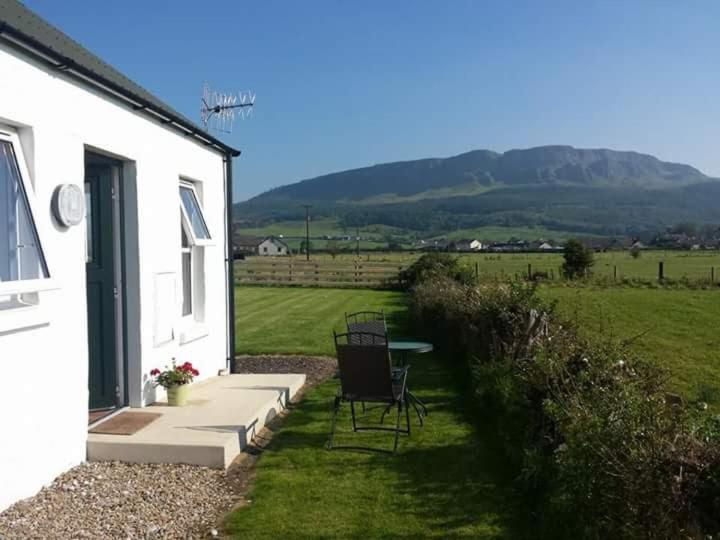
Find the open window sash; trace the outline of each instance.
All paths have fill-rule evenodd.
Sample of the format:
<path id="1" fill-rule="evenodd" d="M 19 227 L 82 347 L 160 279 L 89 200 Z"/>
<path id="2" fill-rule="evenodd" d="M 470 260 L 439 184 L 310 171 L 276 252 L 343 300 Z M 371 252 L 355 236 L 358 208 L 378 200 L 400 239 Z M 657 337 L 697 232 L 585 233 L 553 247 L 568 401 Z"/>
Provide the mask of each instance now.
<path id="1" fill-rule="evenodd" d="M 179 194 L 183 228 L 191 244 L 197 246 L 212 245 L 213 243 L 196 190 L 192 184 L 181 182 Z"/>
<path id="2" fill-rule="evenodd" d="M 56 288 L 51 279 L 35 220 L 38 215 L 32 187 L 29 181 L 29 175 L 18 136 L 15 132 L 0 126 L 0 296 L 8 296 L 42 291 Z"/>

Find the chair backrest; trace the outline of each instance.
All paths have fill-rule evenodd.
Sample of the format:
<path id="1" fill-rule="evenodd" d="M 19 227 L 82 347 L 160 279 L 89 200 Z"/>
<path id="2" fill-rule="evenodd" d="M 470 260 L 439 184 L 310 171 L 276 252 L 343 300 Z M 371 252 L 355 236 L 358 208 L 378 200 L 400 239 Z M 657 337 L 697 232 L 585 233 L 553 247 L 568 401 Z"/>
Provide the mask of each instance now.
<path id="1" fill-rule="evenodd" d="M 335 334 L 335 340 L 342 394 L 347 399 L 362 401 L 371 401 L 375 400 L 386 401 L 393 399 L 393 386 L 391 360 L 385 335 L 359 332 L 350 332 L 343 334 Z"/>
<path id="2" fill-rule="evenodd" d="M 362 339 L 364 334 L 376 334 L 384 336 L 387 341 L 387 327 L 384 312 L 363 311 L 344 315 L 346 319 L 347 332 L 351 334 L 360 334 L 352 337 L 354 339 Z"/>

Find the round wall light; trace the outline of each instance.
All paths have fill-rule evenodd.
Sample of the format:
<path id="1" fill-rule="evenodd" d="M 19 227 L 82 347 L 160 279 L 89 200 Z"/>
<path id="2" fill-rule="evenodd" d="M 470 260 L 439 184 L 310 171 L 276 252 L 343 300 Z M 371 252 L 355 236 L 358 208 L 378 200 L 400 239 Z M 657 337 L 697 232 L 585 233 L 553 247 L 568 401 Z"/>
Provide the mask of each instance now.
<path id="1" fill-rule="evenodd" d="M 81 223 L 85 214 L 85 198 L 84 193 L 76 184 L 61 184 L 55 188 L 52 200 L 52 211 L 56 218 L 63 226 L 68 227 L 77 225 Z"/>

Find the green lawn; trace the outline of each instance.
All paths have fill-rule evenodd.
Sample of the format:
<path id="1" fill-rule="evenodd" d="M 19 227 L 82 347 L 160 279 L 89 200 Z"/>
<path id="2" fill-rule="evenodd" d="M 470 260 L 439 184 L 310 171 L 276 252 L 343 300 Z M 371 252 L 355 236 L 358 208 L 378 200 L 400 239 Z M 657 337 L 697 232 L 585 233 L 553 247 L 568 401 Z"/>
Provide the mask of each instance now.
<path id="1" fill-rule="evenodd" d="M 591 333 L 614 336 L 623 339 L 636 338 L 632 346 L 650 360 L 668 369 L 672 373 L 671 388 L 691 399 L 701 394 L 703 399 L 716 406 L 720 406 L 720 336 L 717 331 L 720 318 L 720 290 L 686 290 L 627 288 L 577 288 L 543 287 L 540 292 L 546 297 L 559 300 L 559 308 L 566 315 L 579 322 L 582 330 Z"/>
<path id="2" fill-rule="evenodd" d="M 344 313 L 365 310 L 384 310 L 391 321 L 405 314 L 404 295 L 398 292 L 351 289 L 238 287 L 236 291 L 236 350 L 238 354 L 280 353 L 285 354 L 299 353 L 317 355 L 334 355 L 333 330 L 344 331 Z"/>
<path id="3" fill-rule="evenodd" d="M 226 523 L 228 531 L 239 538 L 415 538 L 424 537 L 513 538 L 522 537 L 523 514 L 511 488 L 515 472 L 509 469 L 490 436 L 477 430 L 485 423 L 471 417 L 461 389 L 462 382 L 431 354 L 411 359 L 410 387 L 428 404 L 430 414 L 423 429 L 413 420 L 411 437 L 402 436 L 397 456 L 324 450 L 330 425 L 331 405 L 338 381 L 330 380 L 307 394 L 286 419 L 258 462 L 256 483 L 249 496 L 253 503 L 229 515 Z M 333 354 L 331 330 L 343 328 L 343 311 L 384 308 L 389 315 L 391 335 L 403 335 L 403 295 L 391 292 L 320 289 L 255 288 L 237 288 L 238 325 L 238 352 Z M 368 444 L 389 447 L 392 438 L 386 434 L 351 433 L 347 406 L 338 423 L 337 444 Z M 378 410 L 368 412 L 370 421 L 377 422 Z"/>

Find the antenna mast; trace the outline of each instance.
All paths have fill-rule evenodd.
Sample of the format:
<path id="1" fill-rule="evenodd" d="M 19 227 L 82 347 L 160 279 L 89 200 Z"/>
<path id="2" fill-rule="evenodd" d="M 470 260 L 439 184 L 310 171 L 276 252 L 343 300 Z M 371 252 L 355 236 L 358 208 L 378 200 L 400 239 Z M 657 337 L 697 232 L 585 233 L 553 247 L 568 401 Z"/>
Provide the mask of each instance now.
<path id="1" fill-rule="evenodd" d="M 211 91 L 210 86 L 205 82 L 203 89 L 203 94 L 201 98 L 201 120 L 206 131 L 210 128 L 223 133 L 232 133 L 232 129 L 236 113 L 243 119 L 250 115 L 255 102 L 256 95 L 249 91 L 244 93 L 230 94 Z"/>

